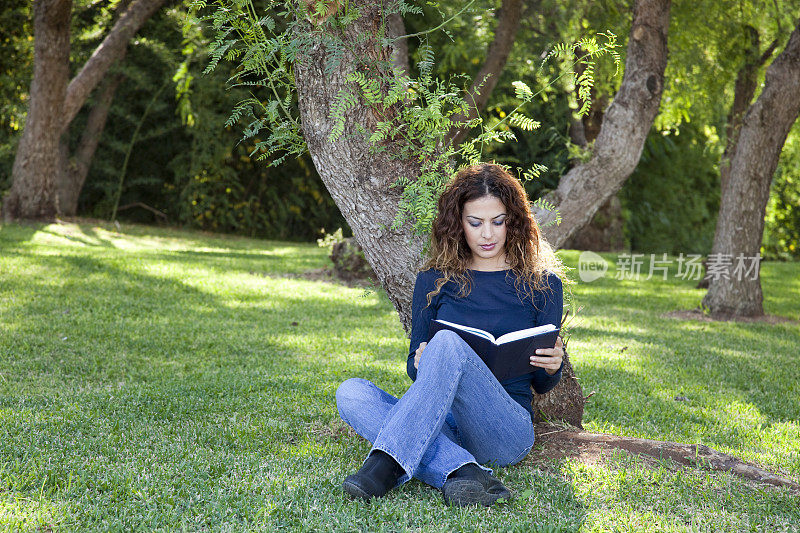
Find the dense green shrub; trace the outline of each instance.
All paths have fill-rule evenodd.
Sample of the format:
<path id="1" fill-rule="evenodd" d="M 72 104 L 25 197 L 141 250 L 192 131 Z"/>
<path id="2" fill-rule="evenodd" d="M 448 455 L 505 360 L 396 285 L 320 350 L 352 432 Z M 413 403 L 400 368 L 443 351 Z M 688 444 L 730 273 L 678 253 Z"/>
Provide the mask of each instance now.
<path id="1" fill-rule="evenodd" d="M 684 124 L 679 132 L 664 132 L 652 131 L 648 137 L 638 166 L 620 192 L 625 222 L 625 232 L 632 250 L 647 253 L 709 253 L 712 245 L 719 202 L 718 152 L 702 132 L 690 124 Z"/>

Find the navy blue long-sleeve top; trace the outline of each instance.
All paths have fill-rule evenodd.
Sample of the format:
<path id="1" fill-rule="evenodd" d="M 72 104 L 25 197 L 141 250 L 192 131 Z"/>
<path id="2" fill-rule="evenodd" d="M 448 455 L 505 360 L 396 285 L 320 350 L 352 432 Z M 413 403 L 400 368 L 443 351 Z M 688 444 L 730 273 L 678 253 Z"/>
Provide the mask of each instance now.
<path id="1" fill-rule="evenodd" d="M 443 277 L 439 270 L 429 269 L 418 273 L 415 284 L 412 303 L 412 328 L 407 366 L 407 373 L 412 380 L 416 379 L 414 360 L 416 350 L 422 342 L 428 341 L 428 328 L 432 320 L 440 319 L 485 330 L 497 337 L 510 332 L 547 324 L 560 325 L 563 309 L 563 289 L 560 277 L 547 271 L 547 283 L 550 290 L 530 291 L 534 296 L 533 300 L 522 291 L 518 293 L 514 287 L 516 275 L 512 270 L 488 271 L 467 270 L 467 275 L 472 280 L 470 293 L 465 297 L 459 297 L 459 284 L 452 280 L 448 281 L 437 295 L 432 297 L 431 304 L 427 306 L 427 294 L 435 289 L 435 280 Z M 510 396 L 532 414 L 531 403 L 532 399 L 531 386 L 540 395 L 552 389 L 560 379 L 564 362 L 556 374 L 550 375 L 542 368 L 534 367 L 532 372 L 500 383 Z"/>

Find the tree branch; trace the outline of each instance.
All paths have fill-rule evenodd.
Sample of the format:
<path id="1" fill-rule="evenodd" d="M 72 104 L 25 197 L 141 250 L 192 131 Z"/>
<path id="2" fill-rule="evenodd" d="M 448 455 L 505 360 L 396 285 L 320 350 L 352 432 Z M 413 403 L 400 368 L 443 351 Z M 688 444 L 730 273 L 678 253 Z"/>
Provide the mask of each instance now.
<path id="1" fill-rule="evenodd" d="M 615 194 L 637 166 L 646 139 L 658 110 L 663 89 L 664 73 L 667 61 L 667 34 L 669 22 L 670 0 L 637 0 L 634 5 L 634 12 L 623 79 L 612 103 L 605 114 L 601 129 L 594 145 L 594 153 L 589 161 L 572 169 L 561 178 L 558 188 L 545 198 L 557 207 L 562 218 L 561 224 L 543 227 L 546 238 L 554 248 L 560 247 L 577 231 L 587 224 L 605 201 Z M 555 220 L 555 214 L 536 207 L 535 212 L 537 219 L 542 226 Z"/>
<path id="2" fill-rule="evenodd" d="M 166 0 L 135 0 L 126 10 L 103 41 L 95 50 L 76 76 L 69 82 L 63 108 L 62 119 L 62 131 L 66 129 L 81 108 L 91 92 L 103 78 L 112 64 L 122 56 L 130 40 L 150 17 L 164 4 Z"/>
<path id="3" fill-rule="evenodd" d="M 117 74 L 105 81 L 95 104 L 92 108 L 87 119 L 87 123 L 82 134 L 74 156 L 77 172 L 85 177 L 105 126 L 110 107 L 117 89 L 125 76 L 121 74 Z"/>
<path id="4" fill-rule="evenodd" d="M 499 13 L 498 22 L 493 41 L 488 49 L 486 58 L 480 70 L 476 76 L 467 94 L 465 99 L 474 103 L 470 108 L 467 114 L 462 114 L 453 118 L 458 123 L 472 121 L 485 107 L 512 50 L 521 17 L 522 7 L 522 0 L 503 0 Z M 452 140 L 454 144 L 460 143 L 469 131 L 464 128 L 454 128 L 448 135 Z"/>
<path id="5" fill-rule="evenodd" d="M 775 38 L 761 56 L 758 61 L 758 66 L 762 66 L 771 56 L 777 47 L 779 43 L 779 38 Z"/>

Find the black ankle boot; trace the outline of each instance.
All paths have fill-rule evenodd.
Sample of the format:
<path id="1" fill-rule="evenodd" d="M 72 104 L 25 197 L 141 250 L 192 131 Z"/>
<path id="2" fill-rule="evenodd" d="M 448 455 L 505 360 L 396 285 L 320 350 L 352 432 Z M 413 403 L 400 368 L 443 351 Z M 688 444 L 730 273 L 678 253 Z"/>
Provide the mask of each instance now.
<path id="1" fill-rule="evenodd" d="M 442 489 L 444 500 L 449 505 L 467 506 L 479 504 L 488 507 L 501 498 L 509 499 L 513 494 L 497 479 L 474 463 L 469 463 L 461 467 L 449 475 Z"/>
<path id="2" fill-rule="evenodd" d="M 381 497 L 396 485 L 399 478 L 403 475 L 404 471 L 400 465 L 390 456 L 381 450 L 375 450 L 367 459 L 358 472 L 347 477 L 343 483 L 343 490 L 350 495 L 368 500 L 373 497 Z"/>

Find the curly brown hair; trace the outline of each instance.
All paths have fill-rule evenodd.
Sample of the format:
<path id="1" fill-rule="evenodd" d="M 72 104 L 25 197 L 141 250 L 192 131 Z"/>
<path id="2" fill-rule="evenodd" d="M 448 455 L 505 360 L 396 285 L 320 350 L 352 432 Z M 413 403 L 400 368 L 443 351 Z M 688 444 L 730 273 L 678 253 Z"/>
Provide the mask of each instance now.
<path id="1" fill-rule="evenodd" d="M 503 167 L 497 164 L 480 164 L 466 167 L 458 172 L 446 186 L 438 201 L 438 213 L 433 223 L 427 260 L 421 270 L 433 268 L 442 272 L 443 276 L 436 281 L 435 289 L 427 295 L 427 305 L 451 278 L 460 285 L 459 297 L 467 296 L 471 292 L 470 280 L 465 274 L 472 258 L 472 253 L 467 243 L 462 224 L 463 205 L 467 202 L 491 195 L 500 200 L 506 208 L 506 240 L 504 249 L 507 261 L 516 275 L 515 288 L 520 293 L 520 282 L 525 281 L 522 292 L 533 300 L 533 295 L 528 291 L 548 290 L 546 270 L 556 274 L 565 286 L 569 283 L 565 267 L 545 239 L 532 213 L 527 195 L 521 183 Z"/>

